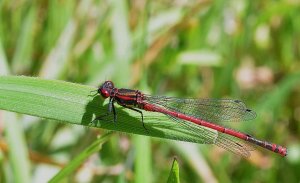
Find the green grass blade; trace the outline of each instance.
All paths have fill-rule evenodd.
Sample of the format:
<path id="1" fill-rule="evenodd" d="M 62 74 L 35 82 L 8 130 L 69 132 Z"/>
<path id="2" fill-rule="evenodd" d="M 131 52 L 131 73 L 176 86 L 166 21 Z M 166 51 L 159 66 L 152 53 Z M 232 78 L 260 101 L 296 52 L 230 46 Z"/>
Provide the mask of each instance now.
<path id="1" fill-rule="evenodd" d="M 197 145 L 189 143 L 176 142 L 171 144 L 174 149 L 176 153 L 176 155 L 180 157 L 182 161 L 186 162 L 187 164 L 200 179 L 202 179 L 202 182 L 207 182 L 214 183 L 218 182 L 213 170 L 209 165 L 209 163 L 205 158 L 202 153 L 203 149 L 199 149 Z M 220 172 L 217 176 L 221 177 Z M 226 182 L 228 179 L 226 176 L 225 178 Z M 210 148 L 206 146 L 205 146 L 205 148 Z"/>
<path id="2" fill-rule="evenodd" d="M 149 137 L 137 136 L 136 135 L 134 139 L 135 149 L 135 166 L 134 170 L 135 182 L 138 182 L 149 183 L 154 181 L 150 178 L 152 178 L 151 167 L 151 141 Z"/>
<path id="3" fill-rule="evenodd" d="M 70 173 L 74 172 L 84 161 L 94 153 L 95 153 L 101 149 L 103 143 L 104 143 L 108 140 L 112 133 L 110 132 L 100 137 L 102 138 L 99 138 L 92 144 L 82 152 L 73 160 L 57 174 L 49 181 L 50 183 L 59 182 L 63 179 L 67 177 Z"/>
<path id="4" fill-rule="evenodd" d="M 3 48 L 1 36 L 0 38 L 0 74 L 3 75 L 7 75 L 9 73 L 9 69 L 7 59 Z"/>
<path id="5" fill-rule="evenodd" d="M 5 129 L 6 135 L 5 137 L 8 145 L 9 151 L 9 157 L 11 165 L 13 172 L 13 181 L 17 183 L 27 183 L 31 182 L 30 179 L 30 164 L 28 151 L 25 140 L 25 136 L 21 125 L 17 123 L 16 115 L 12 113 L 4 113 L 5 118 Z"/>
<path id="6" fill-rule="evenodd" d="M 40 76 L 47 78 L 55 78 L 59 77 L 67 63 L 70 52 L 74 39 L 77 27 L 77 23 L 74 19 L 70 19 L 64 30 L 60 36 L 57 43 L 55 47 L 53 47 L 50 53 L 47 57 L 40 71 Z"/>
<path id="7" fill-rule="evenodd" d="M 36 6 L 31 6 L 28 13 L 24 19 L 19 35 L 17 42 L 17 45 L 16 50 L 13 57 L 12 64 L 12 70 L 16 73 L 21 73 L 25 71 L 30 70 L 29 69 L 31 65 L 32 50 L 34 38 L 34 33 L 35 25 L 37 21 L 37 17 Z"/>
<path id="8" fill-rule="evenodd" d="M 158 113 L 148 112 L 143 111 L 145 121 L 144 121 L 148 131 L 143 128 L 141 121 L 141 115 L 137 112 L 122 108 L 116 104 L 118 117 L 116 124 L 115 122 L 104 120 L 98 120 L 95 124 L 91 124 L 91 121 L 96 117 L 107 113 L 107 100 L 105 101 L 99 96 L 95 96 L 96 88 L 77 84 L 53 80 L 47 80 L 38 78 L 18 76 L 0 76 L 0 109 L 51 119 L 73 124 L 96 127 L 111 130 L 163 138 L 179 140 L 200 143 L 203 139 L 199 139 L 198 135 L 180 125 L 177 125 L 166 116 Z"/>
<path id="9" fill-rule="evenodd" d="M 132 43 L 129 26 L 127 22 L 128 18 L 128 12 L 127 1 L 121 0 L 112 0 L 114 1 L 110 1 L 112 7 L 112 17 L 111 21 L 112 29 L 112 38 L 114 46 L 115 72 L 118 73 L 118 77 L 116 77 L 113 79 L 120 81 L 130 75 L 130 70 L 129 63 L 132 58 L 133 51 L 132 47 Z"/>
<path id="10" fill-rule="evenodd" d="M 179 175 L 179 166 L 177 161 L 176 158 L 174 158 L 171 170 L 168 178 L 167 183 L 178 183 L 180 182 Z"/>

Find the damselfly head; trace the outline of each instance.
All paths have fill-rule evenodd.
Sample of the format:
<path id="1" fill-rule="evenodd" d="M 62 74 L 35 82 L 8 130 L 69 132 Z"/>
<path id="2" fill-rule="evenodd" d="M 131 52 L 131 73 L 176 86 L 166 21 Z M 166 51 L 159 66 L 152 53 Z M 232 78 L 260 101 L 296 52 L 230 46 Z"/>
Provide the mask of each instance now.
<path id="1" fill-rule="evenodd" d="M 105 98 L 111 97 L 110 96 L 112 89 L 113 91 L 114 85 L 111 81 L 110 81 L 106 81 L 99 87 L 98 92 L 100 94 Z"/>

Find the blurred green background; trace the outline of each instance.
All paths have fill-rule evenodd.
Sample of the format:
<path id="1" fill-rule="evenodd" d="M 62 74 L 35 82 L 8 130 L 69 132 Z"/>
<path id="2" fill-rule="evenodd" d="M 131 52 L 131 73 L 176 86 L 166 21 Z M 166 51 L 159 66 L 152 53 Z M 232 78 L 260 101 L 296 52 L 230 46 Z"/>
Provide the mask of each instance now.
<path id="1" fill-rule="evenodd" d="M 229 98 L 240 99 L 257 112 L 257 118 L 253 121 L 230 124 L 225 124 L 263 139 L 286 146 L 290 153 L 284 158 L 257 148 L 249 159 L 244 159 L 212 145 L 202 145 L 117 133 L 107 142 L 99 153 L 92 156 L 75 172 L 66 178 L 65 182 L 166 182 L 174 156 L 179 160 L 181 182 L 300 182 L 300 154 L 300 23 L 300 0 L 264 1 L 207 1 L 168 0 L 160 1 L 136 0 L 132 1 L 117 0 L 99 1 L 86 0 L 78 1 L 65 0 L 39 1 L 15 1 L 1 0 L 0 5 L 0 74 L 23 75 L 62 80 L 96 86 L 108 79 L 114 81 L 118 87 L 139 89 L 151 94 L 191 98 Z M 97 134 L 104 134 L 104 130 L 91 129 L 0 111 L 0 182 L 45 182 L 55 175 L 59 170 L 96 139 Z M 16 138 L 18 146 L 12 145 Z"/>

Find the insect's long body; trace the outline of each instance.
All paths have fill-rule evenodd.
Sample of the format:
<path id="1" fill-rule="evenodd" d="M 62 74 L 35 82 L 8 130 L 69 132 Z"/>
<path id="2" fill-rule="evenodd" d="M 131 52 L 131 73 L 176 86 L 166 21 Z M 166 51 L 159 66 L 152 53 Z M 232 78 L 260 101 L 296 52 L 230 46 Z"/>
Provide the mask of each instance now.
<path id="1" fill-rule="evenodd" d="M 116 121 L 116 112 L 114 106 L 114 102 L 116 102 L 120 105 L 127 108 L 137 112 L 141 114 L 142 120 L 143 125 L 145 129 L 142 110 L 154 112 L 158 112 L 166 115 L 170 117 L 175 120 L 179 119 L 212 129 L 224 134 L 235 137 L 259 146 L 279 154 L 283 156 L 287 156 L 287 149 L 279 145 L 265 141 L 259 140 L 255 138 L 248 134 L 243 133 L 232 129 L 226 128 L 218 124 L 202 119 L 200 114 L 194 113 L 190 107 L 190 103 L 196 104 L 200 107 L 207 106 L 213 106 L 213 108 L 206 107 L 205 110 L 210 109 L 217 109 L 221 112 L 223 111 L 227 112 L 229 107 L 224 107 L 223 110 L 221 105 L 219 109 L 217 108 L 218 104 L 218 101 L 214 103 L 213 104 L 202 102 L 204 101 L 190 99 L 170 100 L 172 98 L 153 96 L 145 95 L 138 90 L 126 89 L 120 88 L 122 89 L 115 88 L 111 81 L 107 81 L 98 89 L 98 93 L 102 95 L 105 98 L 110 98 L 109 107 L 109 111 L 113 113 L 114 117 L 114 121 Z M 228 111 L 228 113 L 222 114 L 225 116 L 224 119 L 237 117 L 235 118 L 239 119 L 244 116 L 249 115 L 255 116 L 254 112 L 242 105 L 240 101 L 234 100 L 227 100 L 234 106 L 231 107 L 232 111 Z M 208 113 L 212 116 L 206 116 L 207 119 L 214 119 L 214 115 L 222 119 L 222 115 L 217 113 L 212 115 L 209 110 Z M 171 104 L 175 105 L 182 109 L 178 109 L 171 105 Z M 236 145 L 240 145 L 242 149 L 243 148 L 240 144 L 236 143 Z M 225 145 L 229 142 L 224 142 Z M 237 116 L 230 116 L 235 114 Z M 200 105 L 201 101 L 203 104 Z"/>

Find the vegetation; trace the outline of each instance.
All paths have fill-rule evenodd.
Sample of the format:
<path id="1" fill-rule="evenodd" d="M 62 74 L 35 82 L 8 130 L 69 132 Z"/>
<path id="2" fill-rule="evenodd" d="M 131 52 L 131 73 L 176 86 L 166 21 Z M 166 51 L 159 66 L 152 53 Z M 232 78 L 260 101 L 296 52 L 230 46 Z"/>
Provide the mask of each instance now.
<path id="1" fill-rule="evenodd" d="M 300 154 L 300 21 L 300 3 L 296 1 L 212 1 L 208 0 L 194 1 L 145 1 L 141 0 L 125 1 L 70 1 L 14 1 L 2 0 L 0 4 L 0 75 L 23 75 L 55 80 L 61 80 L 79 84 L 76 91 L 67 92 L 73 85 L 66 84 L 61 88 L 52 83 L 45 83 L 45 88 L 37 86 L 29 88 L 18 86 L 28 82 L 27 77 L 0 77 L 0 108 L 19 112 L 23 114 L 0 111 L 0 182 L 45 182 L 49 180 L 69 182 L 178 182 L 178 178 L 182 182 L 299 182 Z M 225 123 L 224 125 L 246 132 L 256 137 L 286 146 L 289 153 L 287 157 L 283 158 L 273 153 L 257 148 L 249 159 L 245 159 L 212 145 L 201 145 L 194 143 L 183 143 L 163 138 L 150 138 L 141 130 L 124 124 L 121 120 L 108 126 L 119 131 L 130 132 L 142 135 L 128 135 L 128 133 L 108 133 L 103 129 L 67 124 L 80 122 L 79 118 L 80 110 L 85 108 L 82 96 L 93 90 L 103 82 L 110 79 L 119 87 L 138 89 L 154 95 L 163 95 L 190 98 L 231 98 L 243 100 L 249 107 L 257 112 L 257 118 L 253 121 Z M 59 96 L 68 96 L 66 103 L 51 97 L 39 96 L 46 93 L 54 97 L 59 88 Z M 11 107 L 5 101 L 15 98 L 16 103 Z M 39 106 L 33 102 L 38 100 L 46 101 Z M 13 78 L 14 85 L 8 83 L 6 78 Z M 31 103 L 25 101 L 34 95 Z M 46 103 L 56 106 L 48 109 Z M 105 110 L 105 106 L 99 105 L 99 110 Z M 171 167 L 175 155 L 177 160 Z M 43 112 L 47 116 L 37 115 Z M 70 123 L 62 123 L 56 120 Z"/>

